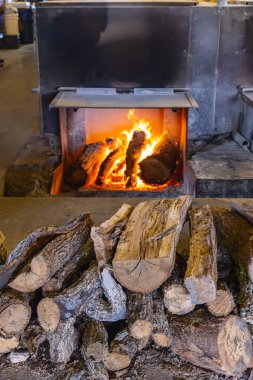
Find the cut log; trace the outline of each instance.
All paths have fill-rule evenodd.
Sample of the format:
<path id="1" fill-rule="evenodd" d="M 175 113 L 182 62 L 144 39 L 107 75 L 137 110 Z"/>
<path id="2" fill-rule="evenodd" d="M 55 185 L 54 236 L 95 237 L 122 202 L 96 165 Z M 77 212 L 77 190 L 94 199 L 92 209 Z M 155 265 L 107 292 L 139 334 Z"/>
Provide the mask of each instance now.
<path id="1" fill-rule="evenodd" d="M 248 202 L 243 202 L 238 201 L 234 202 L 231 202 L 230 204 L 231 208 L 237 212 L 242 216 L 246 218 L 252 225 L 253 223 L 253 205 Z"/>
<path id="2" fill-rule="evenodd" d="M 15 336 L 10 338 L 5 338 L 0 336 L 0 354 L 8 353 L 12 351 L 13 350 L 18 347 L 19 343 L 19 338 Z"/>
<path id="3" fill-rule="evenodd" d="M 67 320 L 71 317 L 80 315 L 84 308 L 86 307 L 85 302 L 88 301 L 96 290 L 101 288 L 97 267 L 93 266 L 83 273 L 79 280 L 58 295 L 52 298 L 43 298 L 38 305 L 37 309 L 38 319 L 42 327 L 48 332 L 52 332 L 56 330 L 61 320 Z"/>
<path id="4" fill-rule="evenodd" d="M 220 317 L 224 316 L 224 317 L 229 315 L 232 312 L 236 305 L 235 304 L 233 296 L 227 285 L 223 283 L 219 283 L 216 295 L 216 298 L 208 303 L 207 304 L 208 311 L 215 316 Z"/>
<path id="5" fill-rule="evenodd" d="M 119 147 L 111 151 L 102 163 L 99 169 L 98 175 L 96 180 L 96 184 L 100 186 L 107 183 L 110 178 L 116 162 L 122 158 L 122 155 L 124 158 L 125 153 L 123 148 Z"/>
<path id="6" fill-rule="evenodd" d="M 23 333 L 21 339 L 24 345 L 27 349 L 29 353 L 32 358 L 36 358 L 38 353 L 38 351 L 42 343 L 43 343 L 47 340 L 47 336 L 46 333 L 38 323 L 31 323 L 33 324 L 29 324 Z"/>
<path id="7" fill-rule="evenodd" d="M 153 311 L 153 294 L 151 293 L 146 294 L 138 293 L 130 293 L 128 301 L 128 309 L 129 315 L 128 319 L 129 325 L 129 331 L 131 336 L 139 340 L 144 338 L 145 340 L 150 338 L 152 333 Z"/>
<path id="8" fill-rule="evenodd" d="M 1 230 L 0 233 L 0 266 L 5 264 L 7 260 L 7 250 L 4 244 L 5 238 L 5 237 Z"/>
<path id="9" fill-rule="evenodd" d="M 95 181 L 98 175 L 99 169 L 102 163 L 105 159 L 109 152 L 109 150 L 107 146 L 102 142 L 95 142 L 97 143 L 92 143 L 86 146 L 82 155 L 79 160 L 81 161 L 81 166 L 84 171 L 85 171 L 87 178 L 85 184 L 85 186 L 87 186 L 95 183 Z"/>
<path id="10" fill-rule="evenodd" d="M 70 318 L 66 321 L 61 321 L 58 326 L 56 331 L 48 335 L 48 339 L 50 347 L 50 356 L 52 363 L 64 363 L 66 364 L 69 360 L 73 352 L 76 347 L 76 331 L 74 327 L 75 318 Z"/>
<path id="11" fill-rule="evenodd" d="M 216 232 L 210 207 L 207 205 L 196 209 L 192 209 L 190 213 L 191 234 L 190 245 L 190 253 L 187 265 L 187 269 L 184 282 L 187 289 L 191 295 L 192 303 L 201 304 L 209 302 L 215 299 L 217 287 L 217 247 Z"/>
<path id="12" fill-rule="evenodd" d="M 166 279 L 170 276 L 174 266 L 177 245 L 180 233 L 187 215 L 188 209 L 191 203 L 191 197 L 187 195 L 179 198 L 172 202 L 168 199 L 162 199 L 145 202 L 140 203 L 131 214 L 125 229 L 122 233 L 119 241 L 113 261 L 113 266 L 116 279 L 125 287 L 134 292 L 150 292 L 161 286 Z"/>
<path id="13" fill-rule="evenodd" d="M 242 217 L 233 211 L 216 207 L 212 207 L 212 211 L 217 227 L 225 238 L 230 251 L 234 261 L 249 277 L 253 282 L 253 226 Z"/>
<path id="14" fill-rule="evenodd" d="M 164 135 L 161 141 L 156 146 L 153 154 L 147 157 L 139 163 L 140 171 L 139 177 L 147 184 L 154 185 L 159 185 L 166 184 L 173 175 L 176 168 L 177 162 L 180 158 L 180 151 L 173 142 L 169 139 L 167 135 Z"/>
<path id="15" fill-rule="evenodd" d="M 84 329 L 82 337 L 82 343 L 81 350 L 84 354 L 92 359 L 96 362 L 100 362 L 105 358 L 108 351 L 108 335 L 106 330 L 102 322 L 96 321 L 87 318 L 84 325 Z"/>
<path id="16" fill-rule="evenodd" d="M 121 233 L 126 224 L 133 209 L 133 207 L 127 204 L 123 204 L 117 212 L 108 220 L 104 222 L 98 227 L 92 227 L 91 232 L 91 237 L 94 243 L 94 247 L 99 268 L 103 268 L 108 262 L 112 260 L 115 250 L 117 244 Z"/>
<path id="17" fill-rule="evenodd" d="M 239 317 L 231 315 L 225 318 L 214 317 L 203 310 L 199 310 L 185 316 L 171 318 L 171 325 L 173 334 L 172 351 L 180 356 L 180 358 L 200 367 L 228 376 L 239 376 L 249 367 L 252 356 L 252 346 L 251 335 L 246 323 Z"/>
<path id="18" fill-rule="evenodd" d="M 79 221 L 83 216 L 81 215 L 76 218 L 72 219 L 64 225 L 59 227 L 52 226 L 39 228 L 33 232 L 20 242 L 13 251 L 9 254 L 5 265 L 0 268 L 0 289 L 3 289 L 8 283 L 10 278 L 20 271 L 26 264 L 50 242 L 56 237 L 67 233 L 72 230 Z"/>
<path id="19" fill-rule="evenodd" d="M 64 180 L 67 185 L 71 188 L 75 190 L 77 190 L 79 187 L 84 186 L 87 180 L 87 174 L 82 167 L 82 163 L 78 160 L 69 166 L 66 170 L 64 174 Z"/>
<path id="20" fill-rule="evenodd" d="M 126 296 L 120 284 L 116 282 L 112 275 L 112 271 L 108 268 L 104 268 L 100 275 L 101 283 L 101 287 L 94 292 L 91 297 L 89 302 L 86 302 L 84 313 L 91 318 L 101 321 L 108 322 L 112 322 L 121 320 L 126 319 L 127 314 L 126 301 Z"/>
<path id="21" fill-rule="evenodd" d="M 131 141 L 129 143 L 126 153 L 126 168 L 125 173 L 126 183 L 126 187 L 135 187 L 137 183 L 138 163 L 139 160 L 141 156 L 141 154 L 147 143 L 147 137 L 145 132 L 136 130 L 133 134 L 132 137 Z"/>
<path id="22" fill-rule="evenodd" d="M 31 314 L 31 309 L 29 305 L 29 300 L 27 296 L 8 289 L 1 292 L 0 295 L 0 332 L 6 337 L 17 335 L 21 334 L 24 330 L 30 320 Z"/>
<path id="23" fill-rule="evenodd" d="M 44 285 L 62 266 L 71 259 L 84 243 L 88 240 L 92 224 L 90 214 L 81 214 L 76 220 L 76 222 L 68 232 L 56 238 L 46 245 L 38 255 L 34 257 L 30 263 L 14 280 L 9 283 L 10 288 L 23 292 L 32 292 Z"/>
<path id="24" fill-rule="evenodd" d="M 77 281 L 81 274 L 87 269 L 91 262 L 95 259 L 95 255 L 93 242 L 89 239 L 75 254 L 52 278 L 43 286 L 42 291 L 44 297 L 49 297 L 57 294 L 71 285 L 76 281 Z"/>
<path id="25" fill-rule="evenodd" d="M 113 340 L 110 345 L 110 352 L 108 352 L 104 360 L 104 364 L 107 369 L 114 372 L 119 371 L 126 368 L 130 365 L 132 359 L 136 354 L 138 350 L 137 342 L 134 338 L 130 336 L 127 330 L 123 330 L 117 334 Z"/>
<path id="26" fill-rule="evenodd" d="M 184 277 L 186 270 L 186 261 L 181 256 L 177 255 L 175 265 L 172 274 L 164 285 L 164 304 L 170 313 L 178 315 L 182 315 L 186 314 L 190 312 L 194 309 L 196 305 L 192 301 L 191 296 L 184 284 Z"/>

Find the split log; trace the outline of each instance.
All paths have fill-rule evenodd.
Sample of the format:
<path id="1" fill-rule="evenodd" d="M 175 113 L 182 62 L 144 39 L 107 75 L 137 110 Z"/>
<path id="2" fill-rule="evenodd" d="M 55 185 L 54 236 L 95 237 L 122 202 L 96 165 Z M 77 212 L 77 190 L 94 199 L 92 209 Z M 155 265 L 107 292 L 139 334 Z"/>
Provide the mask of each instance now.
<path id="1" fill-rule="evenodd" d="M 50 242 L 57 237 L 65 234 L 72 230 L 75 226 L 83 217 L 82 215 L 76 218 L 72 219 L 64 225 L 59 227 L 52 226 L 44 227 L 38 229 L 33 232 L 20 242 L 12 252 L 8 256 L 6 263 L 0 269 L 0 289 L 3 289 L 8 283 L 10 278 L 20 271 L 28 262 Z"/>
<path id="2" fill-rule="evenodd" d="M 127 330 L 123 330 L 117 334 L 113 340 L 110 345 L 110 352 L 108 352 L 104 360 L 104 364 L 107 370 L 115 372 L 115 371 L 119 371 L 126 368 L 130 365 L 132 359 L 136 354 L 138 350 L 138 346 L 136 340 L 130 336 Z"/>
<path id="3" fill-rule="evenodd" d="M 187 269 L 184 282 L 187 289 L 191 295 L 192 302 L 196 304 L 201 304 L 209 302 L 215 299 L 217 287 L 217 247 L 216 232 L 210 207 L 207 205 L 196 209 L 192 209 L 190 213 L 191 234 L 190 245 L 190 253 L 187 265 Z"/>
<path id="4" fill-rule="evenodd" d="M 23 333 L 21 337 L 21 339 L 24 345 L 27 349 L 29 353 L 32 358 L 36 358 L 38 353 L 38 351 L 42 343 L 43 343 L 47 340 L 47 336 L 46 333 L 38 323 L 31 323 L 33 324 L 29 324 Z"/>
<path id="5" fill-rule="evenodd" d="M 220 317 L 224 316 L 224 317 L 229 315 L 232 312 L 236 305 L 235 304 L 233 296 L 227 285 L 223 283 L 219 283 L 215 299 L 207 303 L 207 307 L 209 312 L 215 316 Z"/>
<path id="6" fill-rule="evenodd" d="M 85 171 L 87 178 L 85 184 L 87 186 L 95 183 L 95 181 L 98 175 L 99 169 L 102 163 L 108 154 L 108 150 L 107 145 L 102 142 L 95 142 L 97 143 L 92 143 L 87 145 L 85 148 L 83 153 L 79 160 L 81 161 L 81 166 L 84 171 Z"/>
<path id="7" fill-rule="evenodd" d="M 50 347 L 50 356 L 52 363 L 64 363 L 66 364 L 69 360 L 73 352 L 77 345 L 76 335 L 76 331 L 74 327 L 75 318 L 70 318 L 66 321 L 61 321 L 58 326 L 56 331 L 52 333 L 48 334 L 48 339 Z"/>
<path id="8" fill-rule="evenodd" d="M 164 286 L 164 304 L 170 313 L 178 315 L 182 315 L 186 314 L 190 312 L 194 309 L 196 305 L 192 301 L 191 296 L 184 284 L 184 277 L 186 270 L 186 262 L 181 256 L 177 255 L 175 265 L 171 275 L 167 281 Z"/>
<path id="9" fill-rule="evenodd" d="M 105 358 L 108 351 L 108 334 L 102 322 L 96 321 L 87 318 L 84 325 L 84 329 L 82 337 L 82 341 L 81 350 L 87 356 L 94 360 L 96 362 L 100 362 Z"/>
<path id="10" fill-rule="evenodd" d="M 18 335 L 22 333 L 30 320 L 31 314 L 31 309 L 29 305 L 29 300 L 27 296 L 8 289 L 1 292 L 0 295 L 0 331 L 5 337 L 9 336 Z"/>
<path id="11" fill-rule="evenodd" d="M 49 297 L 55 295 L 59 293 L 68 287 L 76 281 L 77 281 L 81 274 L 87 269 L 91 262 L 95 259 L 94 246 L 92 241 L 88 240 L 63 267 L 43 286 L 42 291 L 44 297 Z"/>
<path id="12" fill-rule="evenodd" d="M 139 160 L 141 156 L 142 151 L 144 150 L 147 143 L 147 137 L 145 132 L 143 131 L 139 131 L 135 130 L 132 136 L 131 142 L 130 140 L 126 153 L 126 161 L 125 159 L 126 165 L 125 175 L 126 181 L 126 187 L 135 187 L 137 183 L 138 163 Z"/>
<path id="13" fill-rule="evenodd" d="M 84 243 L 88 240 L 90 233 L 92 223 L 90 214 L 81 214 L 76 220 L 76 222 L 69 231 L 64 234 L 57 237 L 45 246 L 40 253 L 33 258 L 28 266 L 19 274 L 17 276 L 14 280 L 9 283 L 10 288 L 23 292 L 32 292 L 44 285 L 63 265 L 71 259 Z"/>
<path id="14" fill-rule="evenodd" d="M 246 218 L 252 225 L 253 223 L 253 204 L 251 204 L 248 202 L 240 202 L 236 201 L 238 202 L 231 202 L 230 204 L 231 208 L 237 212 L 242 216 Z"/>
<path id="15" fill-rule="evenodd" d="M 253 282 L 253 226 L 249 223 L 242 217 L 233 211 L 216 207 L 212 207 L 212 212 L 214 216 L 217 227 L 225 238 L 231 253 L 232 257 L 235 262 L 249 277 Z"/>
<path id="16" fill-rule="evenodd" d="M 64 174 L 64 180 L 67 185 L 71 188 L 75 190 L 77 190 L 79 187 L 84 186 L 87 180 L 87 174 L 82 167 L 82 163 L 78 160 L 69 166 L 66 170 Z"/>
<path id="17" fill-rule="evenodd" d="M 8 353 L 14 350 L 14 349 L 18 347 L 19 343 L 19 338 L 16 336 L 14 336 L 9 338 L 5 338 L 1 336 L 0 337 L 0 354 Z"/>
<path id="18" fill-rule="evenodd" d="M 127 204 L 123 204 L 120 208 L 111 218 L 104 222 L 98 227 L 91 227 L 91 237 L 94 243 L 94 247 L 99 268 L 103 268 L 108 262 L 112 260 L 115 250 L 117 244 L 122 231 L 126 224 L 133 209 L 133 207 Z"/>
<path id="19" fill-rule="evenodd" d="M 156 345 L 162 347 L 169 347 L 171 344 L 172 340 L 171 329 L 169 325 L 168 320 L 165 314 L 164 309 L 164 304 L 162 300 L 160 294 L 154 301 L 153 309 L 152 330 L 152 337 Z"/>
<path id="20" fill-rule="evenodd" d="M 86 271 L 77 281 L 64 291 L 52 298 L 43 298 L 38 305 L 37 309 L 38 319 L 42 327 L 48 332 L 52 332 L 56 330 L 61 320 L 68 320 L 70 317 L 79 316 L 85 307 L 85 302 L 90 299 L 92 294 L 101 287 L 97 267 L 93 266 Z"/>
<path id="21" fill-rule="evenodd" d="M 188 209 L 191 203 L 191 196 L 185 195 L 172 202 L 168 199 L 162 199 L 145 202 L 140 203 L 131 214 L 125 229 L 122 233 L 119 241 L 113 261 L 113 266 L 116 279 L 125 287 L 134 292 L 150 292 L 161 286 L 171 274 L 175 262 L 176 248 L 179 238 L 180 233 L 186 218 Z"/>
<path id="22" fill-rule="evenodd" d="M 125 154 L 124 150 L 120 147 L 115 149 L 111 151 L 102 163 L 99 169 L 98 175 L 96 180 L 96 184 L 100 186 L 104 184 L 106 184 L 112 173 L 115 163 L 122 158 Z"/>
<path id="23" fill-rule="evenodd" d="M 89 317 L 101 321 L 108 322 L 112 322 L 121 320 L 126 319 L 127 314 L 126 301 L 126 296 L 120 284 L 116 282 L 112 275 L 112 271 L 108 268 L 104 268 L 100 275 L 101 287 L 94 292 L 91 297 L 89 302 L 86 302 L 84 313 Z"/>
<path id="24" fill-rule="evenodd" d="M 156 146 L 153 154 L 147 157 L 139 163 L 140 171 L 139 177 L 147 184 L 154 185 L 159 185 L 166 184 L 171 178 L 176 168 L 177 162 L 180 158 L 180 151 L 173 142 L 169 139 L 167 135 L 164 135 L 161 141 Z"/>
<path id="25" fill-rule="evenodd" d="M 64 370 L 57 376 L 56 380 L 82 380 L 89 379 L 89 372 L 87 367 L 83 359 L 78 359 L 67 363 L 67 364 Z"/>
<path id="26" fill-rule="evenodd" d="M 199 310 L 185 316 L 171 318 L 171 323 L 173 338 L 171 347 L 173 352 L 179 355 L 181 359 L 188 361 L 197 366 L 228 376 L 239 376 L 250 366 L 250 362 L 252 358 L 252 346 L 251 335 L 246 323 L 239 317 L 231 315 L 225 318 L 214 317 L 203 310 Z"/>

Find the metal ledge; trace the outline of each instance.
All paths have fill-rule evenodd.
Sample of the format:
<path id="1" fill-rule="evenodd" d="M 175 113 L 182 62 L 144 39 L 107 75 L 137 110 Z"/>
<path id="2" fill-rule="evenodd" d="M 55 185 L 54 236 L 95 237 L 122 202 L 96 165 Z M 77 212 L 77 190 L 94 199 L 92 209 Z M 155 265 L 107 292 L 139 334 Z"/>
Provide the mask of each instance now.
<path id="1" fill-rule="evenodd" d="M 129 92 L 118 93 L 116 89 L 100 89 L 96 88 L 94 89 L 82 88 L 74 89 L 62 88 L 50 104 L 48 108 L 150 108 L 148 109 L 157 108 L 198 108 L 197 103 L 190 93 L 181 89 L 180 90 L 168 89 L 136 89 Z"/>

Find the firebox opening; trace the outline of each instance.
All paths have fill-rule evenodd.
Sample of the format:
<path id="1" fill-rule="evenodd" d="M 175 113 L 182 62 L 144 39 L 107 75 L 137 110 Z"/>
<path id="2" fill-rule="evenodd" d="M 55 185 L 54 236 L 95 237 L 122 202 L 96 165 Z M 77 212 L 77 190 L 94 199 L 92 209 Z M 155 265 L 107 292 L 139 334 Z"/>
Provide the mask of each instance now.
<path id="1" fill-rule="evenodd" d="M 185 158 L 187 119 L 187 109 L 181 108 L 166 109 L 160 108 L 138 108 L 117 108 L 113 109 L 97 108 L 61 108 L 60 113 L 61 136 L 62 146 L 62 164 L 55 170 L 51 192 L 54 195 L 60 192 L 96 190 L 118 191 L 122 190 L 157 191 L 163 191 L 168 188 L 182 185 Z"/>

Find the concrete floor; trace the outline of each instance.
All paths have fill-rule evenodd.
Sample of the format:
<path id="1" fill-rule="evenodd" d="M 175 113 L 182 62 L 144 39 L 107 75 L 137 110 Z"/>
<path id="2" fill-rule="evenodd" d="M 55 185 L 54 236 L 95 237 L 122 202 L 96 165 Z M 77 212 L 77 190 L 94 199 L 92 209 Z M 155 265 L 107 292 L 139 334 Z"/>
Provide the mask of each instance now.
<path id="1" fill-rule="evenodd" d="M 38 95 L 31 93 L 31 89 L 38 86 L 37 75 L 37 71 L 35 61 L 35 56 L 34 45 L 24 45 L 20 48 L 15 50 L 0 50 L 0 57 L 5 60 L 5 64 L 4 68 L 0 68 L 0 182 L 6 171 L 6 169 L 12 162 L 18 151 L 30 136 L 35 135 L 39 133 L 39 104 Z"/>

